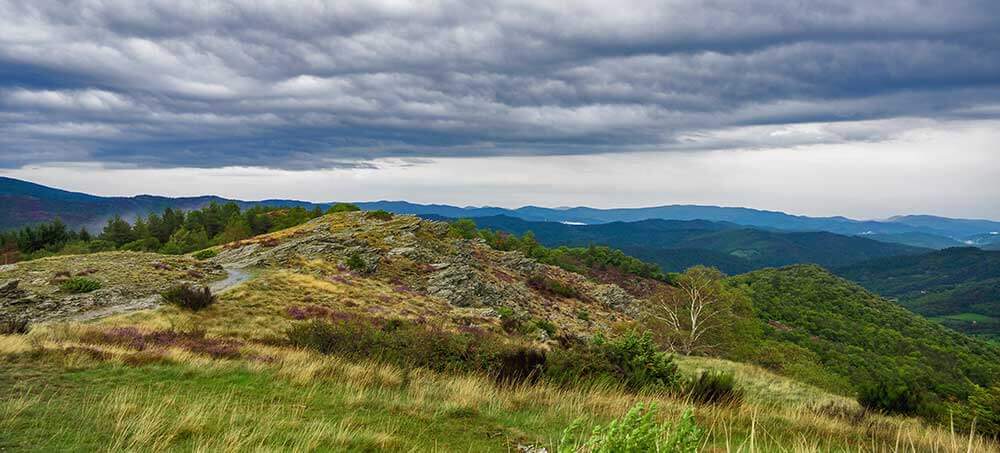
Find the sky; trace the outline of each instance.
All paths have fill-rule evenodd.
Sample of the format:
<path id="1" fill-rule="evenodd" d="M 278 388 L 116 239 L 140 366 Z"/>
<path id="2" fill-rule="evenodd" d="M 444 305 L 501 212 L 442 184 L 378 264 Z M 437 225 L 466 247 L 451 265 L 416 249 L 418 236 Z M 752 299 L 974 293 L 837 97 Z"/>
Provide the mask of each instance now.
<path id="1" fill-rule="evenodd" d="M 668 204 L 710 204 L 780 210 L 803 214 L 882 218 L 905 212 L 1000 219 L 1000 2 L 994 0 L 778 1 L 774 0 L 546 1 L 246 1 L 0 0 L 0 174 L 73 190 L 104 195 L 219 195 L 244 199 L 291 198 L 315 201 L 396 199 L 464 205 L 629 207 Z"/>

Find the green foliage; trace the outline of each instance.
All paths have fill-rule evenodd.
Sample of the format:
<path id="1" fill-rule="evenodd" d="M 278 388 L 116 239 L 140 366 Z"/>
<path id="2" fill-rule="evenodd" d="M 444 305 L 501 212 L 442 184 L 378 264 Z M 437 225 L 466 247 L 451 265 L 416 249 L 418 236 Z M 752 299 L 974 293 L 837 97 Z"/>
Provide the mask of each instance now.
<path id="1" fill-rule="evenodd" d="M 208 307 L 216 302 L 216 296 L 212 294 L 210 289 L 206 287 L 196 288 L 186 284 L 181 284 L 173 287 L 162 293 L 162 297 L 168 302 L 181 308 L 193 311 L 198 311 Z"/>
<path id="2" fill-rule="evenodd" d="M 74 294 L 91 292 L 98 289 L 102 286 L 100 282 L 95 280 L 83 277 L 73 277 L 60 284 L 60 289 L 65 292 Z"/>
<path id="3" fill-rule="evenodd" d="M 449 225 L 449 232 L 451 236 L 464 239 L 472 239 L 478 236 L 478 232 L 477 227 L 474 221 L 470 219 L 460 219 L 453 222 Z"/>
<path id="4" fill-rule="evenodd" d="M 505 358 L 515 354 L 519 348 L 510 345 L 495 336 L 470 333 L 454 333 L 432 326 L 419 325 L 409 321 L 367 319 L 337 312 L 330 315 L 331 320 L 317 319 L 295 324 L 287 332 L 288 341 L 294 346 L 312 349 L 324 354 L 331 354 L 354 359 L 375 360 L 407 367 L 420 367 L 440 371 L 474 371 L 496 374 L 503 372 Z"/>
<path id="5" fill-rule="evenodd" d="M 130 224 L 119 216 L 115 216 L 107 221 L 100 238 L 114 243 L 118 248 L 136 239 L 136 236 Z"/>
<path id="6" fill-rule="evenodd" d="M 362 210 L 357 206 L 350 203 L 337 203 L 329 208 L 328 213 L 354 212 Z"/>
<path id="7" fill-rule="evenodd" d="M 535 320 L 534 325 L 542 331 L 544 331 L 549 338 L 554 338 L 557 332 L 557 328 L 555 324 L 548 320 L 538 319 L 540 320 Z"/>
<path id="8" fill-rule="evenodd" d="M 674 426 L 667 423 L 657 423 L 655 419 L 657 410 L 654 404 L 647 408 L 641 403 L 637 403 L 623 416 L 603 426 L 597 425 L 583 442 L 574 442 L 573 438 L 581 425 L 579 420 L 564 431 L 557 451 L 561 452 L 621 453 L 671 452 L 682 453 L 693 453 L 699 450 L 704 432 L 697 424 L 690 409 L 686 410 Z"/>
<path id="9" fill-rule="evenodd" d="M 368 269 L 368 265 L 359 253 L 351 253 L 345 261 L 345 265 L 350 269 L 357 272 L 366 272 Z"/>
<path id="10" fill-rule="evenodd" d="M 369 211 L 365 213 L 365 217 L 371 219 L 383 221 L 387 221 L 393 219 L 393 214 L 387 211 L 379 209 L 381 210 Z"/>
<path id="11" fill-rule="evenodd" d="M 975 421 L 978 431 L 985 435 L 995 437 L 1000 436 L 1000 384 L 986 388 L 980 387 L 976 388 L 970 397 L 969 402 L 971 409 L 971 416 Z"/>
<path id="12" fill-rule="evenodd" d="M 688 381 L 685 385 L 684 393 L 694 401 L 707 404 L 736 405 L 740 404 L 743 398 L 743 394 L 736 386 L 734 374 L 730 372 L 705 371 Z"/>
<path id="13" fill-rule="evenodd" d="M 26 334 L 30 331 L 31 327 L 29 320 L 27 318 L 7 317 L 0 317 L 0 335 L 22 335 Z"/>
<path id="14" fill-rule="evenodd" d="M 200 260 L 205 260 L 210 259 L 218 255 L 217 251 L 213 249 L 206 249 L 198 252 L 193 255 L 194 258 Z"/>
<path id="15" fill-rule="evenodd" d="M 611 384 L 624 384 L 629 390 L 656 389 L 665 390 L 674 389 L 679 382 L 680 376 L 672 357 L 658 349 L 650 332 L 640 333 L 631 331 L 620 337 L 608 341 L 599 335 L 590 343 L 571 347 L 550 355 L 546 365 L 546 378 L 555 383 L 569 385 L 584 381 L 605 382 Z"/>
<path id="16" fill-rule="evenodd" d="M 925 391 L 920 388 L 903 383 L 895 384 L 884 382 L 880 382 L 863 386 L 859 392 L 858 401 L 861 406 L 867 409 L 892 414 L 915 415 L 926 412 L 926 404 Z"/>

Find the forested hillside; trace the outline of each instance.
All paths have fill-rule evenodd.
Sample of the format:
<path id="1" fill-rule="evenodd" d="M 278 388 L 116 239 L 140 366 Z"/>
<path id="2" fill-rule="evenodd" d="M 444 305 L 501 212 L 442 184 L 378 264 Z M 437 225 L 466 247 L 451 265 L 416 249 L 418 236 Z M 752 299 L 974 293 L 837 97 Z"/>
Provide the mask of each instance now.
<path id="1" fill-rule="evenodd" d="M 925 254 L 884 258 L 836 269 L 837 273 L 879 294 L 898 299 L 899 303 L 916 312 L 932 318 L 959 330 L 996 338 L 1000 333 L 1000 251 L 989 251 L 966 247 L 949 249 Z"/>
<path id="2" fill-rule="evenodd" d="M 929 417 L 946 417 L 948 401 L 965 399 L 982 388 L 990 388 L 1000 375 L 1000 346 L 966 336 L 928 320 L 816 266 L 800 265 L 778 269 L 766 269 L 730 278 L 731 283 L 745 289 L 751 299 L 755 316 L 762 322 L 763 341 L 755 355 L 755 361 L 793 377 L 830 389 L 863 393 L 884 385 L 896 392 L 918 395 L 920 399 L 911 410 Z"/>

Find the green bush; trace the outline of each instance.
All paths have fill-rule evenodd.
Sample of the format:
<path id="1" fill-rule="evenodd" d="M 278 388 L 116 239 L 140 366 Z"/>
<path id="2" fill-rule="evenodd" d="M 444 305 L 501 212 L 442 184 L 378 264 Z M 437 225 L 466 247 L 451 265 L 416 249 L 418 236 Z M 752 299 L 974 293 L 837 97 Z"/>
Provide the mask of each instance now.
<path id="1" fill-rule="evenodd" d="M 0 317 L 0 335 L 20 335 L 27 334 L 31 328 L 29 320 L 26 318 L 4 317 Z"/>
<path id="2" fill-rule="evenodd" d="M 736 405 L 742 402 L 743 396 L 742 392 L 736 388 L 734 375 L 730 372 L 722 372 L 706 371 L 701 373 L 698 377 L 692 379 L 686 383 L 685 393 L 694 401 L 707 404 Z"/>
<path id="3" fill-rule="evenodd" d="M 162 297 L 168 302 L 184 309 L 196 311 L 206 308 L 216 302 L 216 296 L 212 294 L 210 289 L 206 287 L 196 288 L 185 284 L 172 287 L 162 294 Z"/>
<path id="4" fill-rule="evenodd" d="M 555 337 L 557 329 L 555 324 L 547 320 L 536 320 L 534 323 L 537 328 L 545 332 L 548 337 L 551 338 Z"/>
<path id="5" fill-rule="evenodd" d="M 478 230 L 474 221 L 470 219 L 459 219 L 449 225 L 449 234 L 454 237 L 465 239 L 472 239 L 478 236 Z"/>
<path id="6" fill-rule="evenodd" d="M 354 212 L 362 210 L 357 206 L 350 203 L 336 203 L 328 209 L 328 213 Z"/>
<path id="7" fill-rule="evenodd" d="M 642 334 L 630 332 L 619 338 L 609 341 L 597 336 L 591 343 L 552 351 L 546 363 L 546 378 L 557 384 L 570 385 L 583 381 L 600 382 L 612 384 L 621 383 L 631 390 L 636 391 L 648 388 L 663 389 L 674 389 L 679 382 L 678 369 L 671 356 L 659 350 L 649 331 Z"/>
<path id="8" fill-rule="evenodd" d="M 391 220 L 393 218 L 393 214 L 387 211 L 383 210 L 377 210 L 373 211 L 366 212 L 365 216 L 370 219 L 385 221 Z"/>
<path id="9" fill-rule="evenodd" d="M 60 286 L 62 291 L 75 294 L 91 292 L 98 289 L 102 286 L 100 282 L 92 279 L 81 277 L 74 277 L 63 282 Z"/>
<path id="10" fill-rule="evenodd" d="M 217 251 L 213 249 L 206 249 L 198 252 L 193 255 L 194 258 L 200 260 L 205 260 L 210 259 L 218 255 Z"/>
<path id="11" fill-rule="evenodd" d="M 685 411 L 675 425 L 667 423 L 657 423 L 655 419 L 656 413 L 656 405 L 650 405 L 648 409 L 640 403 L 634 406 L 622 417 L 612 421 L 606 426 L 597 425 L 583 442 L 573 440 L 582 425 L 582 420 L 578 420 L 563 432 L 559 445 L 558 453 L 583 451 L 593 453 L 635 453 L 660 452 L 695 453 L 700 448 L 703 431 L 697 424 L 690 409 Z"/>
<path id="12" fill-rule="evenodd" d="M 353 253 L 349 255 L 345 261 L 345 265 L 350 269 L 357 272 L 366 272 L 368 269 L 368 265 L 361 256 L 357 253 Z"/>
<path id="13" fill-rule="evenodd" d="M 861 406 L 867 409 L 892 414 L 917 415 L 923 411 L 927 403 L 926 393 L 923 389 L 912 385 L 900 383 L 894 384 L 881 381 L 875 384 L 863 386 L 859 392 L 858 401 Z"/>

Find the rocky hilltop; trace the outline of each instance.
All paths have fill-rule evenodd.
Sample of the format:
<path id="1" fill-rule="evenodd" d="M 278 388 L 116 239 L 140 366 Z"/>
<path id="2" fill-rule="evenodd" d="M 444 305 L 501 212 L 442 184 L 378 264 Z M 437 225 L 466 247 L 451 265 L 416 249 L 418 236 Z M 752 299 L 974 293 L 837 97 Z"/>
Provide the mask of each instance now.
<path id="1" fill-rule="evenodd" d="M 642 304 L 641 297 L 661 282 L 630 277 L 627 290 L 607 279 L 583 275 L 534 261 L 520 253 L 494 250 L 479 239 L 466 240 L 450 236 L 448 224 L 407 216 L 352 212 L 327 215 L 293 228 L 214 248 L 204 262 L 193 258 L 125 252 L 47 258 L 0 268 L 0 315 L 27 317 L 33 321 L 94 318 L 161 305 L 160 292 L 177 283 L 215 284 L 213 289 L 221 290 L 252 276 L 249 282 L 221 296 L 225 304 L 244 310 L 266 307 L 264 318 L 287 318 L 287 310 L 318 308 L 367 314 L 382 317 L 392 316 L 427 321 L 437 319 L 456 326 L 500 330 L 505 319 L 523 325 L 554 325 L 560 333 L 586 336 L 637 316 Z M 60 289 L 61 282 L 80 275 L 100 282 L 100 289 L 84 294 L 70 294 Z M 527 333 L 541 341 L 550 340 L 552 330 L 539 328 Z"/>

